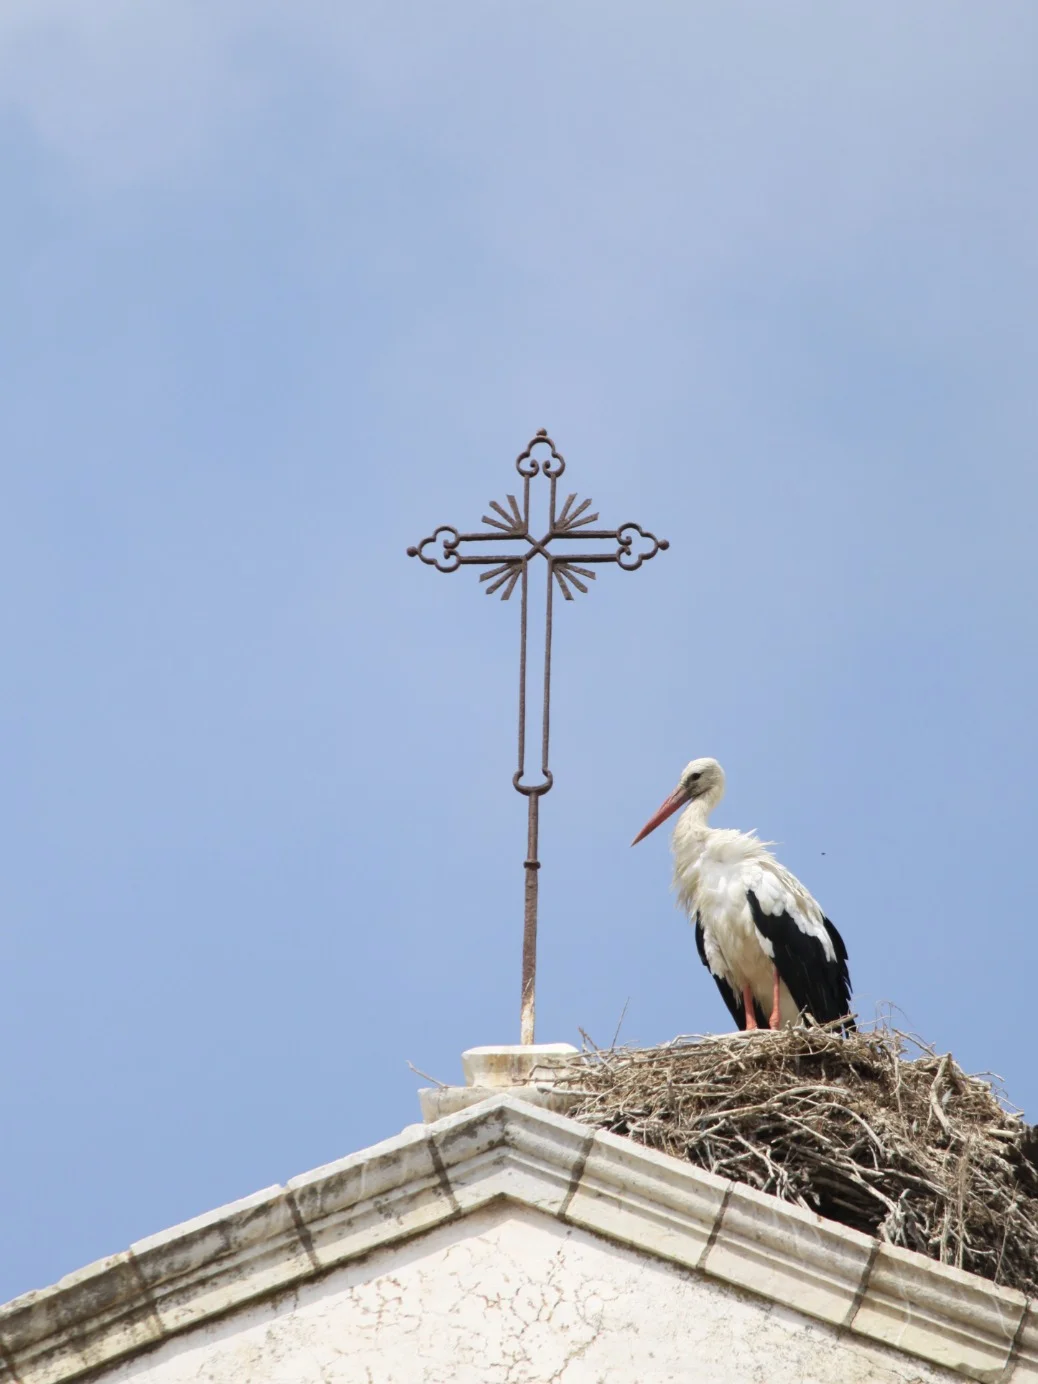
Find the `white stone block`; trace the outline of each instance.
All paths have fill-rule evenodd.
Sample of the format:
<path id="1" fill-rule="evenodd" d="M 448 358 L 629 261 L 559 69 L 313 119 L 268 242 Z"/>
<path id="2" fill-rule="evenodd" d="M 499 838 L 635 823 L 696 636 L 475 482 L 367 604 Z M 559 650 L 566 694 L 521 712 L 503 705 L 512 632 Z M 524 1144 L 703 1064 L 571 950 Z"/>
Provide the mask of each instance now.
<path id="1" fill-rule="evenodd" d="M 435 1163 L 425 1127 L 419 1125 L 364 1151 L 291 1180 L 288 1186 L 310 1239 L 315 1258 L 323 1269 L 392 1241 L 417 1234 L 455 1214 L 455 1205 Z"/>
<path id="2" fill-rule="evenodd" d="M 822 1321 L 840 1324 L 848 1319 L 876 1242 L 869 1237 L 740 1184 L 734 1184 L 716 1239 L 702 1263 L 706 1273 L 776 1300 Z"/>
<path id="3" fill-rule="evenodd" d="M 163 1326 L 143 1297 L 129 1254 L 121 1253 L 97 1262 L 64 1278 L 52 1287 L 26 1294 L 4 1307 L 0 1339 L 21 1384 L 55 1384 L 79 1373 L 95 1369 L 132 1350 L 145 1347 L 162 1338 Z"/>
<path id="4" fill-rule="evenodd" d="M 506 1097 L 499 1097 L 441 1121 L 429 1131 L 444 1165 L 460 1211 L 468 1211 L 500 1197 L 511 1197 L 552 1215 L 557 1215 L 566 1201 L 593 1138 L 591 1131 L 565 1118 Z"/>
<path id="5" fill-rule="evenodd" d="M 972 1379 L 995 1382 L 1000 1380 L 1027 1300 L 1020 1292 L 998 1287 L 988 1281 L 905 1250 L 883 1244 L 876 1257 L 861 1304 L 851 1324 L 851 1330 L 946 1366 Z"/>
<path id="6" fill-rule="evenodd" d="M 525 1085 L 505 1088 L 458 1086 L 420 1089 L 418 1093 L 424 1122 L 431 1123 L 500 1095 L 504 1095 L 563 1115 L 582 1100 L 581 1094 L 547 1086 Z"/>
<path id="7" fill-rule="evenodd" d="M 580 1181 L 565 1213 L 566 1220 L 658 1256 L 692 1268 L 698 1268 L 721 1209 L 728 1182 L 664 1154 L 639 1146 L 630 1140 L 601 1131 L 594 1137 Z"/>
<path id="8" fill-rule="evenodd" d="M 285 1189 L 274 1186 L 131 1245 L 141 1280 L 153 1299 L 164 1329 L 173 1331 L 279 1289 L 313 1273 L 314 1266 L 299 1235 Z"/>
<path id="9" fill-rule="evenodd" d="M 487 1046 L 472 1048 L 462 1053 L 462 1066 L 466 1085 L 500 1089 L 532 1083 L 537 1084 L 552 1084 L 561 1072 L 573 1067 L 573 1058 L 579 1056 L 577 1049 L 568 1043 L 552 1044 Z"/>

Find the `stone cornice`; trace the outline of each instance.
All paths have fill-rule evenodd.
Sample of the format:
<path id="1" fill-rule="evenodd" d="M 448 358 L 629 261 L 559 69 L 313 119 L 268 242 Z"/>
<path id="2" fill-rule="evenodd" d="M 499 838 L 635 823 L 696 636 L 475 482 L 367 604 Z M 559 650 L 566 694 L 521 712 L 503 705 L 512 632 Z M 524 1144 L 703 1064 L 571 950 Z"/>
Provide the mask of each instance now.
<path id="1" fill-rule="evenodd" d="M 1020 1293 L 874 1240 L 774 1198 L 509 1096 L 499 1096 L 425 1126 L 413 1126 L 393 1139 L 171 1229 L 0 1308 L 0 1384 L 62 1384 L 141 1352 L 173 1335 L 329 1271 L 335 1267 L 504 1198 L 787 1306 L 830 1325 L 992 1384 L 1038 1384 L 1038 1314 Z"/>

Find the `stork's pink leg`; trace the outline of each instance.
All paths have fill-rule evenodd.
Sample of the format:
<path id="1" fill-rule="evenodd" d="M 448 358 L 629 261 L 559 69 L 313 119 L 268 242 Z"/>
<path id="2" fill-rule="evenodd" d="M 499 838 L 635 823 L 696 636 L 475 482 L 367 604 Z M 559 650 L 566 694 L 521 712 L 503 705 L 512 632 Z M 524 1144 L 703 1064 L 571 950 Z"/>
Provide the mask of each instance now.
<path id="1" fill-rule="evenodd" d="M 780 979 L 777 967 L 773 967 L 773 1005 L 772 1012 L 769 1019 L 769 1028 L 776 1031 L 781 1026 L 780 1009 Z"/>
<path id="2" fill-rule="evenodd" d="M 745 1030 L 757 1030 L 758 1026 L 755 1015 L 754 1000 L 751 988 L 748 984 L 743 987 L 743 997 L 745 1021 Z"/>

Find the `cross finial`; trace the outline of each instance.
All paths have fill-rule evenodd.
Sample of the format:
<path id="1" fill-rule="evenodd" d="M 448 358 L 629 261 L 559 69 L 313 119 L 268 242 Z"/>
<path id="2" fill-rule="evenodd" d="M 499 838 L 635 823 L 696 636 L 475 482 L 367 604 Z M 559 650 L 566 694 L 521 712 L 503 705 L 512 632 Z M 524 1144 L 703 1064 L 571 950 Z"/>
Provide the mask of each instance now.
<path id="1" fill-rule="evenodd" d="M 557 505 L 557 485 L 567 466 L 547 431 L 541 428 L 515 460 L 515 467 L 522 480 L 522 497 L 508 493 L 505 504 L 492 500 L 482 520 L 485 530 L 465 533 L 445 524 L 406 552 L 444 573 L 469 564 L 487 569 L 479 575 L 488 596 L 500 592 L 500 599 L 508 601 L 518 584 L 521 594 L 518 743 L 518 765 L 512 781 L 516 790 L 527 798 L 528 811 L 522 972 L 520 1042 L 532 1045 L 534 1038 L 538 884 L 539 800 L 553 785 L 549 762 L 549 730 L 553 592 L 556 585 L 568 602 L 576 592 L 587 595 L 597 564 L 612 563 L 631 572 L 670 545 L 631 521 L 610 530 L 595 527 L 599 514 L 589 512 L 592 502 L 569 493 L 560 510 Z M 540 781 L 524 783 L 526 769 L 527 646 L 529 563 L 539 556 L 547 561 Z M 549 481 L 547 527 L 539 538 L 531 522 L 531 483 L 540 475 Z M 488 551 L 486 544 L 514 544 L 514 552 Z M 574 544 L 596 545 L 585 551 L 573 551 Z M 533 454 L 547 448 L 548 456 Z"/>

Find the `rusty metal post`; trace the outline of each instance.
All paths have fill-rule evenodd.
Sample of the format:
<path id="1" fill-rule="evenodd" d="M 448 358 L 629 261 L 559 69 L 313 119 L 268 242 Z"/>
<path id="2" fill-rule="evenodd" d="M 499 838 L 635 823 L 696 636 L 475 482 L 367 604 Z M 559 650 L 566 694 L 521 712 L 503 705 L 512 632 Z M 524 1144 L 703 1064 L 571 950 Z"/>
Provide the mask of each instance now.
<path id="1" fill-rule="evenodd" d="M 527 856 L 524 862 L 525 881 L 524 886 L 524 918 L 520 1023 L 520 1044 L 533 1044 L 535 1031 L 535 997 L 538 908 L 538 873 L 540 869 L 538 854 L 538 833 L 539 795 L 530 795 L 528 799 L 528 833 Z"/>

